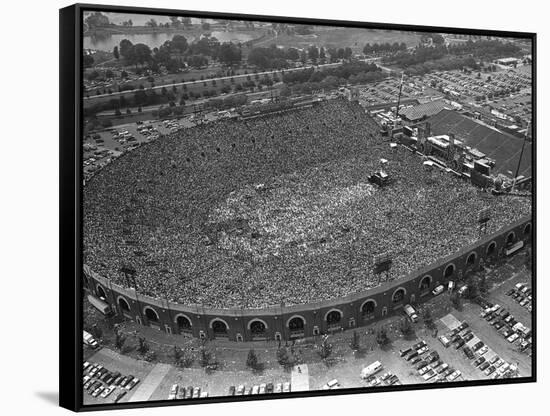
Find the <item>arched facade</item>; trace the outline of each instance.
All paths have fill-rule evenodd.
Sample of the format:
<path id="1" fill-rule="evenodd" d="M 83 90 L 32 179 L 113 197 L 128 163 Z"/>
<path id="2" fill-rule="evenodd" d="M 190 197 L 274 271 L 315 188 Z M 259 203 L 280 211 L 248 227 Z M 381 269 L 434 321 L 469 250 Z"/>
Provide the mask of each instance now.
<path id="1" fill-rule="evenodd" d="M 397 304 L 397 303 L 401 303 L 405 301 L 405 297 L 407 293 L 406 289 L 403 287 L 397 287 L 393 292 L 391 298 L 392 303 Z"/>
<path id="2" fill-rule="evenodd" d="M 121 311 L 126 314 L 130 312 L 130 305 L 127 300 L 123 297 L 122 296 L 118 296 L 117 298 L 117 302 Z"/>
<path id="3" fill-rule="evenodd" d="M 430 275 L 424 275 L 420 281 L 419 285 L 419 289 L 423 292 L 429 289 L 432 284 L 433 279 L 432 278 Z"/>
<path id="4" fill-rule="evenodd" d="M 456 269 L 455 265 L 452 262 L 445 267 L 444 274 L 444 278 L 447 279 L 451 278 L 455 273 Z"/>
<path id="5" fill-rule="evenodd" d="M 188 306 L 152 298 L 114 284 L 85 266 L 83 275 L 88 280 L 88 287 L 92 294 L 103 297 L 115 312 L 144 325 L 152 326 L 167 332 L 202 338 L 222 337 L 234 341 L 240 336 L 244 341 L 281 339 L 286 340 L 326 333 L 334 328 L 344 328 L 366 325 L 389 314 L 400 313 L 403 305 L 414 301 L 418 303 L 430 298 L 434 285 L 445 284 L 450 280 L 456 280 L 473 268 L 471 262 L 473 257 L 475 265 L 502 254 L 499 249 L 506 246 L 508 237 L 514 241 L 519 237 L 528 245 L 533 231 L 528 227 L 533 220 L 527 218 L 486 237 L 454 254 L 413 272 L 397 280 L 384 283 L 368 290 L 345 298 L 302 305 L 277 307 L 252 310 L 238 309 L 211 310 L 206 307 Z"/>

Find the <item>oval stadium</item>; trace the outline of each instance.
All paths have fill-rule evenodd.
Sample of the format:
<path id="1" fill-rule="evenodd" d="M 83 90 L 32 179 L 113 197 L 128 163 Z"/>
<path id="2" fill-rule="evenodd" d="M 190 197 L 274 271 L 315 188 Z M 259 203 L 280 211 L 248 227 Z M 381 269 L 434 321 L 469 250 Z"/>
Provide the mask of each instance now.
<path id="1" fill-rule="evenodd" d="M 489 186 L 474 186 L 474 177 L 438 165 L 408 142 L 389 138 L 358 103 L 340 98 L 294 106 L 274 106 L 271 111 L 208 123 L 172 133 L 132 150 L 105 166 L 86 183 L 83 193 L 84 285 L 120 315 L 167 332 L 206 338 L 225 338 L 235 341 L 296 338 L 361 326 L 429 298 L 434 287 L 451 280 L 459 280 L 490 257 L 503 256 L 511 245 L 531 239 L 531 199 L 529 191 L 499 193 Z"/>

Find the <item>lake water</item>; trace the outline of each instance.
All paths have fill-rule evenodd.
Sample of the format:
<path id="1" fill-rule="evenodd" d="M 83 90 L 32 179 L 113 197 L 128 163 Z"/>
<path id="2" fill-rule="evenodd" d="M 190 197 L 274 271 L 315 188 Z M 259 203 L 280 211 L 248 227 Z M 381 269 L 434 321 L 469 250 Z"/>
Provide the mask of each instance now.
<path id="1" fill-rule="evenodd" d="M 175 33 L 167 33 L 157 32 L 159 33 L 136 34 L 112 34 L 99 37 L 84 36 L 84 49 L 94 49 L 112 52 L 114 46 L 118 46 L 123 39 L 129 39 L 133 44 L 142 43 L 148 45 L 151 49 L 160 46 L 167 40 L 171 40 Z M 254 38 L 251 34 L 239 32 L 215 31 L 211 35 L 215 37 L 221 42 L 245 42 Z M 186 37 L 190 43 L 194 38 L 188 35 Z"/>

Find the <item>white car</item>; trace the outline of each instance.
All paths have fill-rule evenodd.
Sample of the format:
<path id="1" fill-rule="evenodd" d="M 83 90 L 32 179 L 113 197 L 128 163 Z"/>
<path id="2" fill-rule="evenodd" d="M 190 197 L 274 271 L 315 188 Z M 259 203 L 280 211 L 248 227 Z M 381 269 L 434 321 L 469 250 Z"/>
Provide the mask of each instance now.
<path id="1" fill-rule="evenodd" d="M 429 350 L 428 346 L 425 346 L 421 348 L 418 351 L 418 355 L 421 355 L 425 353 Z"/>
<path id="2" fill-rule="evenodd" d="M 282 383 L 277 383 L 275 386 L 274 393 L 281 393 L 283 391 L 283 387 Z"/>
<path id="3" fill-rule="evenodd" d="M 258 385 L 254 385 L 252 389 L 252 394 L 254 395 L 259 394 L 259 387 Z"/>
<path id="4" fill-rule="evenodd" d="M 460 377 L 461 373 L 459 370 L 456 370 L 456 371 L 449 375 L 447 378 L 448 381 L 453 381 L 459 377 Z"/>
<path id="5" fill-rule="evenodd" d="M 259 390 L 259 394 L 265 394 L 266 392 L 266 387 L 267 387 L 266 383 L 261 383 L 263 384 L 260 384 Z"/>
<path id="6" fill-rule="evenodd" d="M 102 386 L 97 387 L 94 391 L 93 391 L 91 395 L 95 398 L 96 397 L 100 394 L 101 394 L 104 389 L 104 387 Z"/>
<path id="7" fill-rule="evenodd" d="M 240 385 L 237 387 L 236 394 L 237 395 L 243 395 L 244 393 L 245 387 L 244 385 Z"/>
<path id="8" fill-rule="evenodd" d="M 516 333 L 513 334 L 507 338 L 508 342 L 512 343 L 516 341 L 519 337 L 520 336 Z"/>
<path id="9" fill-rule="evenodd" d="M 201 391 L 200 398 L 207 398 L 208 396 L 208 392 L 204 391 L 202 393 Z"/>
<path id="10" fill-rule="evenodd" d="M 337 379 L 334 379 L 329 381 L 321 388 L 324 390 L 328 390 L 337 388 L 339 385 L 339 383 Z"/>
<path id="11" fill-rule="evenodd" d="M 168 400 L 173 400 L 176 398 L 178 390 L 178 384 L 173 384 L 171 388 L 168 396 Z"/>
<path id="12" fill-rule="evenodd" d="M 291 387 L 290 382 L 285 382 L 283 385 L 283 392 L 289 392 L 291 391 Z"/>
<path id="13" fill-rule="evenodd" d="M 433 295 L 436 296 L 442 293 L 443 293 L 444 289 L 445 289 L 444 285 L 440 285 L 436 287 L 432 292 Z"/>
<path id="14" fill-rule="evenodd" d="M 481 356 L 488 352 L 489 348 L 485 345 L 478 350 L 478 354 Z"/>
<path id="15" fill-rule="evenodd" d="M 115 390 L 116 386 L 115 387 L 114 385 L 107 388 L 102 392 L 101 396 L 102 398 L 106 398 Z"/>

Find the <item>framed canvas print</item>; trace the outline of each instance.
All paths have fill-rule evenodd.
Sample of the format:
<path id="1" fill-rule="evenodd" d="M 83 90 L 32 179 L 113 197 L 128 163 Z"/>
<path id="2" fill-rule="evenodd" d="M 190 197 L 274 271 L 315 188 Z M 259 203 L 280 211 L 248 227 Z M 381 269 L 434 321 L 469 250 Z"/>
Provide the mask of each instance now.
<path id="1" fill-rule="evenodd" d="M 535 176 L 536 36 L 532 33 L 496 31 L 91 5 L 76 5 L 60 10 L 60 190 L 60 333 L 60 404 L 68 409 L 87 410 L 251 400 L 527 382 L 536 381 Z"/>

